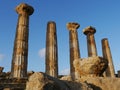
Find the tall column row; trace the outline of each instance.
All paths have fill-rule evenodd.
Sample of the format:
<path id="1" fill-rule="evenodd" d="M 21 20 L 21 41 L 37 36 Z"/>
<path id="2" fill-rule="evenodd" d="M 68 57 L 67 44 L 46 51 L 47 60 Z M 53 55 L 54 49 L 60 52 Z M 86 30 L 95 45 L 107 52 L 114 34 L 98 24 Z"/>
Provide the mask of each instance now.
<path id="1" fill-rule="evenodd" d="M 28 46 L 29 28 L 29 16 L 33 14 L 34 10 L 33 7 L 30 6 L 26 4 L 22 3 L 16 7 L 16 12 L 19 14 L 18 21 L 16 29 L 16 34 L 14 42 L 14 46 L 12 60 L 11 73 L 11 77 L 14 78 L 20 78 L 27 77 L 27 72 L 28 54 Z M 56 77 L 58 77 L 58 53 L 57 40 L 56 27 L 56 23 L 52 21 L 51 21 L 47 23 L 46 40 L 46 55 L 45 59 L 46 65 L 46 73 L 51 76 Z M 79 44 L 78 37 L 77 29 L 81 26 L 79 24 L 74 22 L 71 22 L 67 24 L 67 28 L 69 31 L 69 38 L 70 56 L 70 73 L 74 80 L 75 74 L 75 68 L 73 64 L 75 62 L 73 61 L 80 58 Z M 87 38 L 88 56 L 89 57 L 96 57 L 97 55 L 97 50 L 94 35 L 96 33 L 96 29 L 94 27 L 90 26 L 83 30 L 84 35 L 85 34 Z M 103 57 L 108 60 L 108 67 L 106 71 L 106 76 L 114 77 L 115 75 L 114 67 L 113 65 L 111 53 L 109 45 L 107 39 L 103 39 L 102 42 Z"/>

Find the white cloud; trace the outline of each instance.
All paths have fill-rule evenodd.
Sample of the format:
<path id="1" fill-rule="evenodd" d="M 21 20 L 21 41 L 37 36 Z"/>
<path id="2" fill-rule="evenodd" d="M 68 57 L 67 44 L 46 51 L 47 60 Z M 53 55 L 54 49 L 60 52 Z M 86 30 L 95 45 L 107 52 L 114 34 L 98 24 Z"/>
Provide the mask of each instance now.
<path id="1" fill-rule="evenodd" d="M 116 72 L 117 74 L 120 69 L 120 63 L 118 63 L 114 65 L 115 72 Z"/>
<path id="2" fill-rule="evenodd" d="M 0 60 L 3 60 L 4 59 L 4 55 L 2 54 L 0 54 Z"/>
<path id="3" fill-rule="evenodd" d="M 44 58 L 45 56 L 45 48 L 43 48 L 39 50 L 38 55 L 41 57 L 39 58 Z"/>
<path id="4" fill-rule="evenodd" d="M 63 70 L 59 73 L 62 75 L 69 75 L 70 73 L 70 69 L 68 68 Z"/>

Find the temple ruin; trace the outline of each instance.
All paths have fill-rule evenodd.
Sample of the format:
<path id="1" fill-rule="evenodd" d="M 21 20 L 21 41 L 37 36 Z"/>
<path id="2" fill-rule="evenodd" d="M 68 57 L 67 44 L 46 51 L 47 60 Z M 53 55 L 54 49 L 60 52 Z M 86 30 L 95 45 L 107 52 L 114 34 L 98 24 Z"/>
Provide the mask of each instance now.
<path id="1" fill-rule="evenodd" d="M 86 27 L 83 31 L 83 35 L 84 33 L 86 35 L 88 52 L 88 57 L 86 58 L 81 58 L 80 56 L 79 43 L 77 30 L 80 26 L 81 25 L 75 22 L 71 22 L 67 23 L 67 28 L 69 31 L 69 38 L 70 58 L 70 75 L 60 77 L 60 75 L 58 75 L 58 53 L 56 28 L 56 24 L 54 21 L 50 21 L 47 23 L 46 38 L 46 52 L 45 61 L 46 69 L 45 73 L 43 72 L 28 72 L 27 69 L 27 65 L 29 61 L 28 58 L 28 53 L 29 25 L 29 16 L 33 14 L 34 10 L 32 6 L 28 5 L 29 4 L 22 3 L 16 7 L 16 12 L 19 14 L 18 21 L 16 29 L 16 34 L 14 44 L 12 60 L 11 68 L 11 72 L 3 72 L 4 67 L 0 67 L 0 90 L 106 90 L 104 84 L 107 82 L 108 85 L 107 90 L 117 90 L 116 88 L 120 87 L 117 85 L 120 81 L 115 75 L 115 72 L 111 52 L 107 37 L 101 40 L 102 46 L 102 50 L 103 56 L 98 56 L 97 51 L 96 43 L 95 42 L 95 38 L 94 34 L 96 33 L 96 29 L 94 27 L 90 26 Z M 111 89 L 110 86 L 112 85 L 108 82 L 112 82 L 110 81 L 115 81 L 113 82 L 117 84 L 116 85 L 115 89 Z"/>

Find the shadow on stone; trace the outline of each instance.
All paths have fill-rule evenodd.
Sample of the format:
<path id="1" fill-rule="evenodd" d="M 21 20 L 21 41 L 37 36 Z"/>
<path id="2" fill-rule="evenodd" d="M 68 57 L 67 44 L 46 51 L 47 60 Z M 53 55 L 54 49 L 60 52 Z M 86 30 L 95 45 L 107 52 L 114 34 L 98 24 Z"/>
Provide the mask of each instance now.
<path id="1" fill-rule="evenodd" d="M 82 82 L 70 81 L 65 81 L 67 80 L 64 81 L 69 88 L 69 90 L 95 90 L 91 87 L 92 86 L 87 83 Z M 97 90 L 97 89 L 96 88 L 96 90 Z M 99 90 L 99 89 L 98 88 L 98 90 Z M 101 89 L 100 88 L 100 90 L 101 90 Z"/>
<path id="2" fill-rule="evenodd" d="M 50 83 L 46 84 L 43 88 L 43 90 L 61 90 L 59 86 L 54 83 L 52 84 L 53 83 Z"/>
<path id="3" fill-rule="evenodd" d="M 100 87 L 92 84 L 87 84 L 91 86 L 92 89 L 93 87 L 93 90 L 102 90 Z"/>

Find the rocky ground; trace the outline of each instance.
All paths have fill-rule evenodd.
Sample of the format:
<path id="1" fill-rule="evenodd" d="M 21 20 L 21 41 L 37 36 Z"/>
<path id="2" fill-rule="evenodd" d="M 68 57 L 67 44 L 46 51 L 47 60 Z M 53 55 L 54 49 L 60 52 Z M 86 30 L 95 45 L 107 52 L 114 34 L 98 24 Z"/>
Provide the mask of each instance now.
<path id="1" fill-rule="evenodd" d="M 32 74 L 29 78 L 26 85 L 26 90 L 120 90 L 120 79 L 118 78 L 112 78 L 96 77 L 83 77 L 75 81 L 72 81 L 70 76 L 66 76 L 61 78 L 61 79 L 54 78 L 43 73 L 37 72 L 33 74 Z"/>

